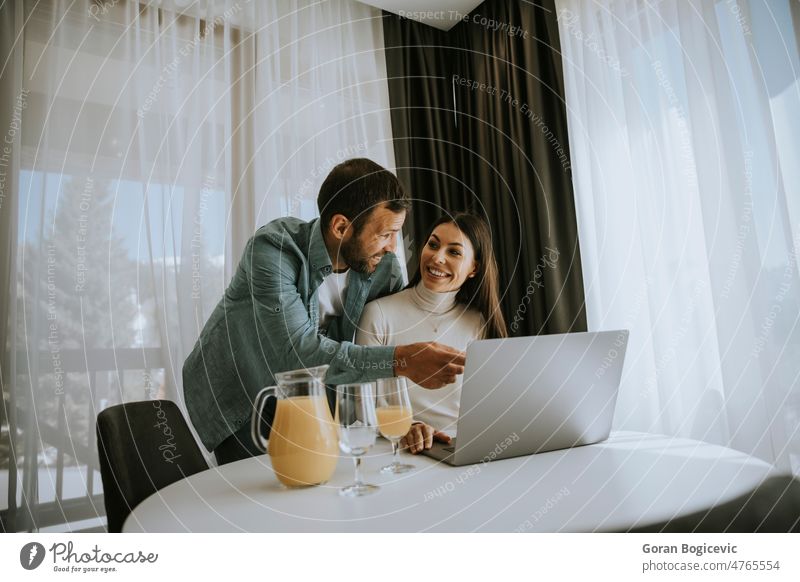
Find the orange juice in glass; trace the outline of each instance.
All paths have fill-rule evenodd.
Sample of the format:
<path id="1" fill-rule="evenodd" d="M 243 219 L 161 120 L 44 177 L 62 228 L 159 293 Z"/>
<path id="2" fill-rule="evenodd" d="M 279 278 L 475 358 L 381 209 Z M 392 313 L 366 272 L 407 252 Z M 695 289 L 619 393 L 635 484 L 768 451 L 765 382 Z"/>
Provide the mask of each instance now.
<path id="1" fill-rule="evenodd" d="M 399 405 L 390 405 L 377 408 L 377 418 L 380 432 L 385 438 L 390 439 L 394 438 L 399 440 L 408 433 L 412 423 L 412 411 L 410 407 Z"/>
<path id="2" fill-rule="evenodd" d="M 393 458 L 392 463 L 382 468 L 380 472 L 397 474 L 406 472 L 415 468 L 414 465 L 400 463 L 398 458 L 399 454 L 399 444 L 401 440 L 408 432 L 412 424 L 413 413 L 408 393 L 407 383 L 405 377 L 393 377 L 377 380 L 376 407 L 376 414 L 380 433 L 391 442 L 393 450 Z"/>

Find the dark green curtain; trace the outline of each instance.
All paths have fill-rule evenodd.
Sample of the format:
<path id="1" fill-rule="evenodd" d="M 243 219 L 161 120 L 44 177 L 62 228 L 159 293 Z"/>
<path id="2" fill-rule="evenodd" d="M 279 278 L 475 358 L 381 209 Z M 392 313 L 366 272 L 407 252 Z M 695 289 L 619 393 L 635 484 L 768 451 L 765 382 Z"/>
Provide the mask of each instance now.
<path id="1" fill-rule="evenodd" d="M 553 0 L 536 3 L 509 1 L 485 1 L 448 32 L 390 14 L 384 13 L 384 33 L 396 161 L 399 176 L 409 188 L 415 202 L 406 227 L 414 243 L 409 263 L 410 275 L 418 270 L 418 249 L 432 221 L 443 212 L 470 210 L 480 213 L 490 222 L 500 272 L 504 314 L 513 336 L 586 330 L 583 286 L 571 176 L 558 31 Z"/>

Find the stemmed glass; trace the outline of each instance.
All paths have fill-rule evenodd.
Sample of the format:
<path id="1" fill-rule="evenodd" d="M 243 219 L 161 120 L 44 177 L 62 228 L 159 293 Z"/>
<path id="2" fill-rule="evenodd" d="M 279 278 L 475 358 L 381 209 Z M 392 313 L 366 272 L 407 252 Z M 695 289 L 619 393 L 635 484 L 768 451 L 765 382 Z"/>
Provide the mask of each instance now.
<path id="1" fill-rule="evenodd" d="M 339 490 L 340 495 L 351 497 L 357 497 L 367 495 L 379 490 L 378 486 L 364 483 L 361 474 L 361 457 L 374 445 L 377 435 L 375 409 L 375 399 L 374 384 L 370 383 L 338 384 L 336 399 L 336 421 L 339 426 L 339 446 L 342 451 L 352 456 L 355 464 L 355 483 Z"/>
<path id="2" fill-rule="evenodd" d="M 391 464 L 381 468 L 381 473 L 390 473 L 394 474 L 403 473 L 415 468 L 415 465 L 400 463 L 398 458 L 399 442 L 408 432 L 412 424 L 413 415 L 409 397 L 407 383 L 405 377 L 393 377 L 377 380 L 376 413 L 381 434 L 391 442 L 393 450 L 393 459 Z"/>

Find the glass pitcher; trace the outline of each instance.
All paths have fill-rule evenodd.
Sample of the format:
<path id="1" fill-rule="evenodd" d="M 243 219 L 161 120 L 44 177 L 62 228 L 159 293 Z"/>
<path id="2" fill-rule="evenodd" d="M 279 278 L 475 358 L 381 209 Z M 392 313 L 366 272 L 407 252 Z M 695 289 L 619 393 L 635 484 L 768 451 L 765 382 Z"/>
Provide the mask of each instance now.
<path id="1" fill-rule="evenodd" d="M 325 394 L 324 378 L 329 365 L 315 367 L 274 374 L 278 385 L 263 388 L 256 397 L 251 422 L 251 432 L 253 441 L 260 450 L 269 452 L 272 467 L 280 482 L 289 487 L 309 486 L 326 482 L 334 472 L 339 456 L 338 435 Z M 264 406 L 269 396 L 277 397 L 276 408 L 268 442 L 259 432 L 259 420 L 263 413 Z"/>

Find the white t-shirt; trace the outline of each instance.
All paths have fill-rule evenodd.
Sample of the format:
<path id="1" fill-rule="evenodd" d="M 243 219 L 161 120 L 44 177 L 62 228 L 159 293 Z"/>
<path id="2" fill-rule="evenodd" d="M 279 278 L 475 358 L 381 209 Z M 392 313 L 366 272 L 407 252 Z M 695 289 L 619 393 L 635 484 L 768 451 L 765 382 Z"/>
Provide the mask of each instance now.
<path id="1" fill-rule="evenodd" d="M 346 295 L 348 270 L 341 273 L 329 273 L 323 280 L 318 290 L 319 314 L 320 315 L 319 326 L 320 331 L 326 333 L 328 325 L 331 319 L 343 315 L 343 309 L 344 299 Z"/>
<path id="2" fill-rule="evenodd" d="M 436 293 L 428 290 L 421 281 L 417 286 L 371 302 L 365 306 L 356 335 L 356 343 L 363 345 L 404 345 L 419 342 L 436 341 L 460 350 L 466 350 L 467 344 L 483 335 L 483 318 L 477 310 L 455 302 L 456 292 Z M 438 389 L 426 389 L 408 380 L 409 392 L 414 418 L 453 436 L 458 416 L 462 381 L 462 376 L 457 376 L 456 382 Z"/>

